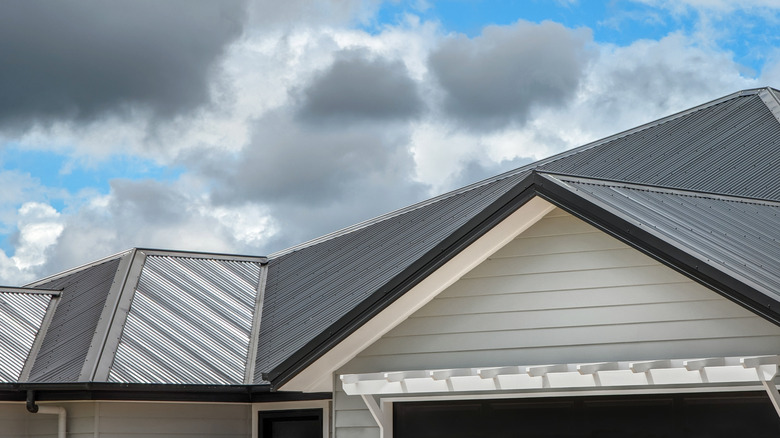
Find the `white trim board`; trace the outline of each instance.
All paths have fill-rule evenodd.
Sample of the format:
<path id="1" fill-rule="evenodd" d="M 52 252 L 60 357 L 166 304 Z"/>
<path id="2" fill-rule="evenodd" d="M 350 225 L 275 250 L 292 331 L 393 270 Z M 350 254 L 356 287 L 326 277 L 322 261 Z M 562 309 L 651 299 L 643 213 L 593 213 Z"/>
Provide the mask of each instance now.
<path id="1" fill-rule="evenodd" d="M 352 359 L 358 354 L 433 299 L 441 292 L 538 221 L 556 207 L 538 196 L 530 200 L 406 293 L 298 374 L 279 389 L 284 391 L 323 392 L 333 391 L 332 373 Z"/>
<path id="2" fill-rule="evenodd" d="M 732 357 L 616 362 L 497 367 L 407 371 L 341 375 L 341 379 L 344 392 L 349 395 L 362 395 L 471 392 L 518 391 L 552 389 L 630 387 L 681 385 L 715 385 L 771 382 L 778 373 L 779 355 L 750 357 Z"/>

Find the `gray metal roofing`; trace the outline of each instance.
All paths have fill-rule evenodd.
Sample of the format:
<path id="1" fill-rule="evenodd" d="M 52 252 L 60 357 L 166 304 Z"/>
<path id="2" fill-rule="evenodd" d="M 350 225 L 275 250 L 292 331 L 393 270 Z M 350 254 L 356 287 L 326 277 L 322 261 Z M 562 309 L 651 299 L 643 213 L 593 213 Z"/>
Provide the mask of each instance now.
<path id="1" fill-rule="evenodd" d="M 0 290 L 0 359 L 0 382 L 17 382 L 33 345 L 51 299 L 49 294 L 7 293 Z"/>
<path id="2" fill-rule="evenodd" d="M 248 352 L 261 265 L 257 262 L 149 255 L 146 259 L 131 304 L 109 377 L 109 381 L 126 383 L 243 384 Z"/>
<path id="3" fill-rule="evenodd" d="M 363 227 L 270 260 L 262 315 L 255 376 L 256 383 L 262 381 L 261 373 L 270 371 L 389 281 L 410 266 L 444 239 L 529 175 L 530 171 L 526 170 L 503 175 L 467 189 L 454 192 L 431 203 L 427 202 Z"/>
<path id="4" fill-rule="evenodd" d="M 780 125 L 759 94 L 739 96 L 729 100 L 653 126 L 638 132 L 609 141 L 543 165 L 538 170 L 571 175 L 697 191 L 780 201 Z"/>
<path id="5" fill-rule="evenodd" d="M 742 93 L 713 105 L 705 105 L 680 117 L 672 117 L 660 123 L 654 123 L 640 130 L 575 150 L 558 159 L 548 160 L 538 168 L 539 171 L 713 193 L 780 201 L 780 125 L 776 116 L 766 104 L 775 98 L 771 90 L 765 89 L 752 93 Z"/>
<path id="6" fill-rule="evenodd" d="M 780 301 L 780 203 L 758 201 L 642 186 L 624 185 L 619 183 L 557 176 L 558 180 L 581 196 L 606 206 L 618 215 L 651 232 L 700 259 L 704 263 L 715 264 L 723 271 L 775 299 Z"/>
<path id="7" fill-rule="evenodd" d="M 28 380 L 35 382 L 61 382 L 78 381 L 88 353 L 109 290 L 112 284 L 119 262 L 118 257 L 87 268 L 65 275 L 35 286 L 50 289 L 63 289 L 56 309 L 37 355 Z"/>

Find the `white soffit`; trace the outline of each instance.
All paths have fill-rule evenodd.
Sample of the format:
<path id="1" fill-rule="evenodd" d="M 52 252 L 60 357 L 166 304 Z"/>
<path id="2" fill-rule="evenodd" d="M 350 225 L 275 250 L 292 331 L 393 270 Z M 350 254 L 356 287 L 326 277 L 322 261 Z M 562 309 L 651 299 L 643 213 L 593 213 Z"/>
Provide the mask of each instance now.
<path id="1" fill-rule="evenodd" d="M 429 302 L 445 289 L 538 221 L 556 207 L 547 201 L 537 196 L 531 199 L 438 269 L 326 353 L 284 385 L 278 390 L 291 391 L 315 392 L 322 391 L 327 392 L 333 390 L 332 373 Z"/>
<path id="2" fill-rule="evenodd" d="M 660 385 L 708 385 L 771 382 L 778 373 L 779 355 L 711 358 L 568 364 L 427 370 L 370 373 L 364 374 L 345 374 L 340 376 L 344 392 L 350 395 L 368 395 L 489 391 L 516 391 L 548 388 L 552 389 L 577 388 L 638 387 Z"/>

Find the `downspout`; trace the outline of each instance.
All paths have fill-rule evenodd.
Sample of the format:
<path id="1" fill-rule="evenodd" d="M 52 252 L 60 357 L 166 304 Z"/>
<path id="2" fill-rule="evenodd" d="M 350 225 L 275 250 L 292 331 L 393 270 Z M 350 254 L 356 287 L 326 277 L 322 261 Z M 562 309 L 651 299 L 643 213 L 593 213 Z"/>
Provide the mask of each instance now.
<path id="1" fill-rule="evenodd" d="M 26 406 L 27 410 L 31 413 L 50 414 L 54 414 L 58 415 L 58 438 L 66 438 L 67 412 L 65 408 L 60 406 L 49 406 L 51 405 L 40 406 L 35 403 L 35 395 L 33 390 L 27 390 Z"/>

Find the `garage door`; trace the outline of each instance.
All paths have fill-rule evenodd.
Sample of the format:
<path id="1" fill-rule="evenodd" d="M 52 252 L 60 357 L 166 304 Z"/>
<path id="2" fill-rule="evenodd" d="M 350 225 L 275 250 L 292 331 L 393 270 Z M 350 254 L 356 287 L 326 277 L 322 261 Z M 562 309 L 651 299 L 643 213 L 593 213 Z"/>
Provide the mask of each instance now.
<path id="1" fill-rule="evenodd" d="M 472 437 L 607 438 L 691 438 L 780 437 L 780 420 L 765 392 L 753 393 L 720 393 L 614 397 L 589 397 L 398 403 L 394 405 L 394 434 L 396 438 Z"/>

